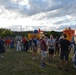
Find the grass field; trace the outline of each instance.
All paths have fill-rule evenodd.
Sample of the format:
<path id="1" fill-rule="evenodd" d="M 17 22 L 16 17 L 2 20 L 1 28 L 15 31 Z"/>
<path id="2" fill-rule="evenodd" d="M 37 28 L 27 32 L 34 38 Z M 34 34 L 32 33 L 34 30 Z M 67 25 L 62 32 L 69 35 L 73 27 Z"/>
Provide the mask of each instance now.
<path id="1" fill-rule="evenodd" d="M 70 58 L 69 66 L 70 64 L 69 68 L 69 72 L 65 72 L 64 70 L 62 71 L 58 69 L 59 57 L 57 56 L 58 57 L 54 57 L 54 61 L 50 63 L 46 60 L 46 64 L 48 64 L 43 68 L 39 66 L 40 64 L 40 54 L 38 54 L 39 58 L 35 60 L 32 60 L 32 53 L 31 52 L 27 52 L 21 51 L 23 52 L 18 52 L 14 49 L 10 50 L 12 49 L 8 49 L 7 51 L 6 49 L 6 52 L 2 54 L 0 54 L 0 57 L 2 55 L 5 57 L 2 59 L 0 59 L 0 75 L 76 75 L 76 69 L 74 69 L 72 64 L 73 64 L 71 60 L 71 55 Z"/>

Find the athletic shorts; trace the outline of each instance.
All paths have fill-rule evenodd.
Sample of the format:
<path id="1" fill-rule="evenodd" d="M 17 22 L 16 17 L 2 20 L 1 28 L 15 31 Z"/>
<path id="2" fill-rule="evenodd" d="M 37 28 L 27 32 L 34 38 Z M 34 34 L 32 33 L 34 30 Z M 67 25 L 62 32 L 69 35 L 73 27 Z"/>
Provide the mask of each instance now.
<path id="1" fill-rule="evenodd" d="M 49 49 L 49 54 L 54 54 L 54 49 Z"/>
<path id="2" fill-rule="evenodd" d="M 60 53 L 60 59 L 63 60 L 65 59 L 65 61 L 68 61 L 69 53 L 70 52 L 64 52 L 66 51 Z"/>

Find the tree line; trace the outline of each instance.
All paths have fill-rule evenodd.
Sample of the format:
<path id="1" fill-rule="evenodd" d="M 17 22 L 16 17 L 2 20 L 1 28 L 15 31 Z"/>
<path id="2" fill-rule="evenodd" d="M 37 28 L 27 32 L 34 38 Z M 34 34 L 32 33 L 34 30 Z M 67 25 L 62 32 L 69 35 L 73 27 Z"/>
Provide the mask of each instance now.
<path id="1" fill-rule="evenodd" d="M 33 31 L 30 32 L 30 31 L 25 32 L 27 31 L 22 32 L 18 32 L 12 31 L 9 29 L 0 28 L 0 36 L 7 37 L 14 37 L 18 35 L 25 36 L 27 36 L 28 33 L 32 33 Z M 50 37 L 51 33 L 54 37 L 60 37 L 62 33 L 62 32 L 55 31 L 51 30 L 53 31 L 44 31 L 44 35 L 48 37 Z"/>

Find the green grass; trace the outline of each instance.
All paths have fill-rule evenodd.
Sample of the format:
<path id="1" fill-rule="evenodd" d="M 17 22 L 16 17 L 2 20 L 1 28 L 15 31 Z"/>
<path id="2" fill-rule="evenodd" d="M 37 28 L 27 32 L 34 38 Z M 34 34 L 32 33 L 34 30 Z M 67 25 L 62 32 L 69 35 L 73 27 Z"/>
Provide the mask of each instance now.
<path id="1" fill-rule="evenodd" d="M 47 65 L 45 66 L 47 67 L 42 68 L 38 65 L 40 65 L 40 54 L 38 54 L 39 58 L 35 60 L 32 60 L 32 53 L 30 52 L 23 52 L 25 51 L 20 52 L 16 52 L 16 51 L 14 48 L 13 50 L 9 49 L 10 50 L 6 50 L 6 52 L 2 54 L 0 54 L 0 57 L 2 55 L 6 58 L 4 59 L 0 59 L 0 75 L 76 75 L 76 69 L 74 69 L 72 64 L 73 64 L 70 57 L 70 60 L 69 65 L 70 63 L 69 70 L 71 71 L 67 72 L 63 71 L 65 70 L 62 71 L 58 69 L 59 57 L 57 56 L 58 57 L 54 57 L 54 61 L 51 63 L 50 63 L 46 60 Z"/>

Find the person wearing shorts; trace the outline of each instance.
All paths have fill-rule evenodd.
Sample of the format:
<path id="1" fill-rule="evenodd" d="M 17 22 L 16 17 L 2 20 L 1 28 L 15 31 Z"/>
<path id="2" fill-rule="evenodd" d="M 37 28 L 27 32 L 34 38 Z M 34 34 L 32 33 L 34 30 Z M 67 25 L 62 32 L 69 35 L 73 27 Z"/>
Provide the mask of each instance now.
<path id="1" fill-rule="evenodd" d="M 54 40 L 53 35 L 50 35 L 50 40 L 49 38 L 48 44 L 49 56 L 49 61 L 53 61 L 54 50 L 55 46 L 55 38 Z"/>
<path id="2" fill-rule="evenodd" d="M 42 50 L 41 51 L 42 59 L 45 59 L 47 55 L 47 52 Z"/>
<path id="3" fill-rule="evenodd" d="M 47 53 L 47 46 L 45 40 L 45 36 L 42 36 L 42 38 L 40 42 L 40 47 L 41 57 L 42 55 L 41 60 L 41 65 L 39 66 L 44 67 L 45 65 L 44 58 L 45 60 Z"/>
<path id="4" fill-rule="evenodd" d="M 61 52 L 60 53 L 60 62 L 59 69 L 63 70 L 62 69 L 62 66 L 64 62 L 62 61 L 65 61 L 65 66 L 64 64 L 65 68 L 65 71 L 68 71 L 68 63 L 69 53 L 69 49 L 68 49 L 70 45 L 71 44 L 69 40 L 65 39 L 67 38 L 67 35 L 63 34 L 63 40 L 60 41 Z"/>

